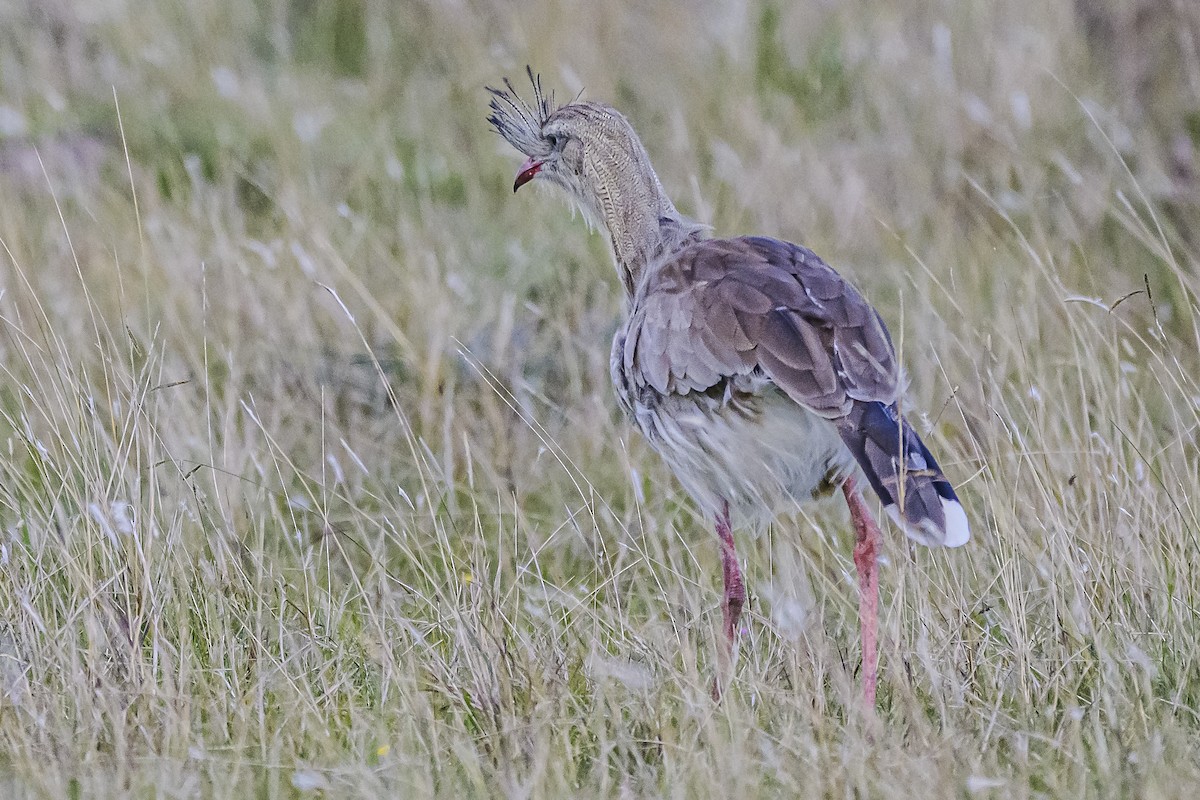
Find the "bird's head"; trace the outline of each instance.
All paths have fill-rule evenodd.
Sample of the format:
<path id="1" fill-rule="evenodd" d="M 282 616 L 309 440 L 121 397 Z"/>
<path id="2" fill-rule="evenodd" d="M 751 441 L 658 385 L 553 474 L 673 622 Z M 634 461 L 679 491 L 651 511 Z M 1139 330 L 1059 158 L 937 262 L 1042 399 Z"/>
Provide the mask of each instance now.
<path id="1" fill-rule="evenodd" d="M 658 213 L 675 210 L 666 199 L 646 153 L 631 125 L 619 112 L 605 104 L 578 100 L 559 107 L 542 90 L 540 78 L 527 68 L 533 92 L 532 105 L 522 99 L 508 79 L 504 80 L 505 89 L 488 88 L 492 95 L 488 120 L 499 134 L 526 157 L 514 180 L 514 191 L 535 179 L 558 185 L 591 219 L 605 224 L 614 236 L 624 217 L 632 211 Z"/>

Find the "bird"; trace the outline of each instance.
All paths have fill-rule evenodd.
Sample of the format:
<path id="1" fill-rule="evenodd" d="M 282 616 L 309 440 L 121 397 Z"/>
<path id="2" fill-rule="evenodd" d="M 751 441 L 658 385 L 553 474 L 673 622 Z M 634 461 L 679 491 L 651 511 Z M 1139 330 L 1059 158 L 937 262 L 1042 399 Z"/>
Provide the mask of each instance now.
<path id="1" fill-rule="evenodd" d="M 875 709 L 878 675 L 878 562 L 883 533 L 861 491 L 864 483 L 881 502 L 886 515 L 911 539 L 925 546 L 959 547 L 971 538 L 967 515 L 952 485 L 902 411 L 906 381 L 884 319 L 856 287 L 805 246 L 765 236 L 714 237 L 707 227 L 682 216 L 666 193 L 632 124 L 613 106 L 579 97 L 559 107 L 529 66 L 532 102 L 525 100 L 506 76 L 502 88 L 489 87 L 489 126 L 525 157 L 515 176 L 513 192 L 534 181 L 558 187 L 592 225 L 607 235 L 625 297 L 625 313 L 612 342 L 610 370 L 618 404 L 716 528 L 722 567 L 722 646 L 712 695 L 719 700 L 735 655 L 747 590 L 733 536 L 734 525 L 760 526 L 805 503 L 842 492 L 856 533 L 853 555 L 858 578 L 863 706 Z"/>

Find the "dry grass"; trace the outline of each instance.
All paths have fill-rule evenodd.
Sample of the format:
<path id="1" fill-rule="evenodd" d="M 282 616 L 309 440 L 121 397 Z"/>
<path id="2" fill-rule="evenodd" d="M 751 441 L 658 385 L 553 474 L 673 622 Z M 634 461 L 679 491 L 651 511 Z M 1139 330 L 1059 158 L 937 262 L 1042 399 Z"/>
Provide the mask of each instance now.
<path id="1" fill-rule="evenodd" d="M 1200 522 L 1198 518 L 1200 135 L 1200 21 L 1190 2 L 1099 4 L 841 2 L 728 10 L 679 2 L 619 11 L 600 4 L 285 2 L 29 3 L 0 7 L 0 795 L 15 797 L 419 796 L 1186 797 L 1200 788 Z M 708 700 L 720 583 L 714 539 L 655 457 L 613 410 L 606 354 L 621 302 L 604 244 L 549 198 L 508 191 L 516 158 L 485 128 L 483 86 L 529 61 L 561 92 L 613 100 L 635 121 L 681 209 L 727 233 L 760 232 L 801 240 L 842 268 L 879 304 L 902 346 L 927 437 L 961 487 L 977 539 L 959 552 L 928 552 L 890 536 L 885 569 L 880 713 L 875 723 L 857 714 L 855 597 L 845 514 L 832 504 L 741 541 L 753 603 L 733 688 L 720 707 Z"/>

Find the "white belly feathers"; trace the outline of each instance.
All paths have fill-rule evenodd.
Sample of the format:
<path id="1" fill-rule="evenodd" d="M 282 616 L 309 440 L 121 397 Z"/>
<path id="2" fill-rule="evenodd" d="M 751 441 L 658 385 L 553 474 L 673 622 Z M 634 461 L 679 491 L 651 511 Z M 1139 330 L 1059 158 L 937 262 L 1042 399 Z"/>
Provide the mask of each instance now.
<path id="1" fill-rule="evenodd" d="M 837 488 L 843 478 L 856 472 L 857 464 L 832 423 L 795 403 L 763 376 L 737 376 L 706 392 L 663 394 L 643 386 L 640 391 L 624 372 L 618 353 L 623 351 L 624 337 L 620 331 L 614 344 L 613 381 L 620 404 L 706 514 L 716 516 L 727 500 L 735 524 L 762 525 L 778 514 L 796 511 L 798 506 Z"/>

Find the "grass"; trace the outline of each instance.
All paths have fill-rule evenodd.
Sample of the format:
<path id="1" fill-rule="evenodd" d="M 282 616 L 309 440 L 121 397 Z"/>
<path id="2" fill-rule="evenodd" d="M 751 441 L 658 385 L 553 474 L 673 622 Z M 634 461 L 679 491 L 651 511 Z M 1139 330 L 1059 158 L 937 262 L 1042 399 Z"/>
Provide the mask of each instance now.
<path id="1" fill-rule="evenodd" d="M 672 3 L 618 10 L 598 4 L 212 2 L 10 4 L 0 9 L 0 788 L 7 797 L 708 797 L 1188 797 L 1200 787 L 1200 523 L 1198 519 L 1200 135 L 1200 22 L 1187 4 L 1080 8 L 1034 2 L 758 4 L 740 12 Z M 912 548 L 892 532 L 885 549 L 879 718 L 857 712 L 856 602 L 847 518 L 836 504 L 809 509 L 739 543 L 753 599 L 732 690 L 718 707 L 708 699 L 719 621 L 716 541 L 663 466 L 614 410 L 607 350 L 622 302 L 604 243 L 548 197 L 508 191 L 518 158 L 486 129 L 484 87 L 530 62 L 560 92 L 616 101 L 635 122 L 679 208 L 725 233 L 766 233 L 805 242 L 851 277 L 881 308 L 907 361 L 919 426 L 964 496 L 976 539 L 958 552 Z"/>

